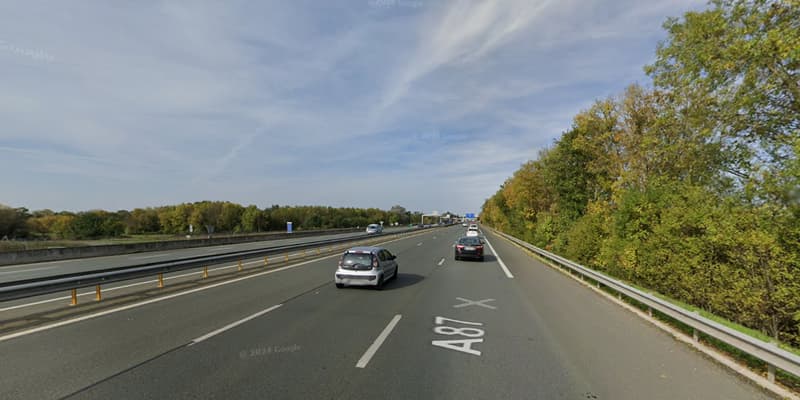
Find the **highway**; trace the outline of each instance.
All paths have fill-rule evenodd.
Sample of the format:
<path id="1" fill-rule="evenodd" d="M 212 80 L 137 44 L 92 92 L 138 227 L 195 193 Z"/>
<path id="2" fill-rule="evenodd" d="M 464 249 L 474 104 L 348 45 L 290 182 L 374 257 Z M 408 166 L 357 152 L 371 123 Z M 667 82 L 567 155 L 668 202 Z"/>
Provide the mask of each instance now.
<path id="1" fill-rule="evenodd" d="M 0 282 L 6 282 L 77 272 L 84 272 L 99 269 L 118 267 L 183 258 L 257 249 L 268 247 L 303 243 L 317 240 L 352 237 L 367 237 L 366 233 L 362 231 L 315 236 L 302 236 L 297 238 L 275 239 L 253 242 L 181 249 L 162 251 L 145 252 L 112 256 L 95 257 L 13 265 L 0 266 Z M 395 232 L 408 228 L 387 228 L 385 232 Z"/>
<path id="2" fill-rule="evenodd" d="M 148 299 L 58 320 L 62 325 L 14 336 L 0 335 L 1 399 L 224 398 L 362 399 L 764 399 L 773 398 L 643 320 L 560 273 L 539 263 L 505 240 L 486 231 L 489 247 L 485 261 L 453 261 L 453 244 L 465 229 L 457 225 L 390 240 L 383 245 L 399 258 L 400 276 L 381 291 L 361 288 L 336 289 L 332 281 L 337 256 L 328 256 Z"/>

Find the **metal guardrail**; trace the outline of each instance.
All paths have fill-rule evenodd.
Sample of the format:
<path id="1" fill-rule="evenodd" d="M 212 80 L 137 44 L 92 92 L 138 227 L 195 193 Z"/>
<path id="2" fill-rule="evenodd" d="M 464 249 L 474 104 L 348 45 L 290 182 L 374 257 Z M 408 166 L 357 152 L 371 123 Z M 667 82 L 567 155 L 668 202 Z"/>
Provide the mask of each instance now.
<path id="1" fill-rule="evenodd" d="M 204 268 L 204 277 L 207 277 L 207 267 L 211 265 L 233 262 L 239 262 L 241 271 L 241 260 L 264 257 L 271 255 L 285 253 L 287 263 L 290 251 L 305 250 L 338 244 L 367 240 L 379 237 L 387 237 L 405 233 L 422 231 L 420 229 L 410 229 L 377 234 L 320 240 L 296 244 L 269 247 L 260 249 L 237 251 L 211 255 L 197 256 L 168 261 L 154 262 L 111 268 L 34 278 L 0 283 L 0 301 L 7 301 L 54 293 L 66 290 L 72 290 L 74 305 L 76 289 L 93 286 L 97 286 L 97 299 L 101 299 L 100 290 L 100 285 L 116 282 L 158 275 L 159 279 L 159 286 L 163 286 L 163 274 L 192 269 Z M 265 257 L 265 265 L 269 262 Z"/>
<path id="2" fill-rule="evenodd" d="M 693 338 L 698 341 L 697 330 L 763 361 L 768 364 L 768 379 L 774 383 L 775 367 L 800 378 L 800 356 L 780 348 L 776 344 L 763 341 L 742 333 L 676 305 L 593 270 L 537 247 L 510 235 L 491 229 L 497 234 L 527 249 L 544 258 L 593 280 L 670 317 L 696 330 Z"/>

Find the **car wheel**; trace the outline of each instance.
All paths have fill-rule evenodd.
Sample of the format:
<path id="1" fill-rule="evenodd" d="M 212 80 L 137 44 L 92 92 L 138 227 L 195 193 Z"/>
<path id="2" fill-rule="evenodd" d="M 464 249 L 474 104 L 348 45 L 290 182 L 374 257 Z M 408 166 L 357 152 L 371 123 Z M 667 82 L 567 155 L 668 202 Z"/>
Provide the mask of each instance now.
<path id="1" fill-rule="evenodd" d="M 460 259 L 458 255 L 454 255 L 454 259 L 457 261 L 460 260 Z"/>
<path id="2" fill-rule="evenodd" d="M 344 284 L 338 283 L 336 283 L 335 286 L 340 289 L 344 287 Z"/>
<path id="3" fill-rule="evenodd" d="M 383 276 L 381 276 L 378 281 L 377 285 L 375 287 L 376 290 L 381 290 L 383 289 L 384 281 Z"/>
<path id="4" fill-rule="evenodd" d="M 479 259 L 480 262 L 483 262 L 484 260 L 484 256 L 480 256 Z"/>
<path id="5" fill-rule="evenodd" d="M 399 272 L 399 266 L 397 266 L 395 270 L 395 272 L 392 278 L 390 279 L 395 280 L 398 278 Z"/>

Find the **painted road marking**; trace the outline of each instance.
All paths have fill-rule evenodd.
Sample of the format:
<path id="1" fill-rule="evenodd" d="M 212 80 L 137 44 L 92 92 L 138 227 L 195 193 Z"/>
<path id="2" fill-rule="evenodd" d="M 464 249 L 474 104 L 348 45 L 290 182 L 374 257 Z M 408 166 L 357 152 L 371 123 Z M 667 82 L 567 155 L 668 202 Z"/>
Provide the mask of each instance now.
<path id="1" fill-rule="evenodd" d="M 132 257 L 129 257 L 129 259 L 136 260 L 144 259 L 155 258 L 164 256 L 171 255 L 171 253 L 166 253 L 162 254 L 158 254 L 145 256 Z"/>
<path id="2" fill-rule="evenodd" d="M 8 271 L 0 272 L 0 275 L 11 274 L 27 273 L 28 272 L 42 270 L 46 270 L 50 269 L 57 268 L 57 266 L 53 266 L 49 267 L 42 267 L 36 268 L 26 269 L 15 271 Z"/>
<path id="3" fill-rule="evenodd" d="M 232 246 L 225 246 L 223 247 L 212 247 L 204 249 L 204 251 L 211 251 L 224 250 L 228 250 L 232 248 Z"/>
<path id="4" fill-rule="evenodd" d="M 463 321 L 437 316 L 435 319 L 434 333 L 447 336 L 453 336 L 457 335 L 466 337 L 469 339 L 437 340 L 432 340 L 431 343 L 434 346 L 478 356 L 482 354 L 480 350 L 473 349 L 472 345 L 476 343 L 483 343 L 484 339 L 485 331 L 482 329 L 470 327 L 458 328 L 452 326 L 444 325 L 445 321 L 457 324 L 475 326 L 483 326 L 483 323 L 475 322 Z"/>
<path id="5" fill-rule="evenodd" d="M 282 304 L 278 304 L 239 320 L 225 326 L 193 340 L 188 345 L 191 346 L 206 340 L 242 324 L 265 314 L 278 308 L 282 306 Z"/>
<path id="6" fill-rule="evenodd" d="M 394 328 L 402 317 L 402 315 L 396 314 L 389 323 L 362 356 L 358 361 L 356 365 L 357 368 L 365 368 L 371 359 Z"/>
<path id="7" fill-rule="evenodd" d="M 513 279 L 514 277 L 510 271 L 502 260 L 489 241 L 488 238 L 484 238 L 489 248 L 495 257 L 499 265 L 500 265 L 504 272 L 507 277 L 508 278 Z"/>
<path id="8" fill-rule="evenodd" d="M 416 246 L 420 246 L 424 243 L 420 242 L 416 244 L 418 245 Z"/>
<path id="9" fill-rule="evenodd" d="M 445 261 L 445 258 L 442 258 L 438 263 L 437 265 L 440 266 L 442 266 Z"/>
<path id="10" fill-rule="evenodd" d="M 484 299 L 477 301 L 467 299 L 460 297 L 456 297 L 456 299 L 462 301 L 462 304 L 454 305 L 453 308 L 461 308 L 469 306 L 478 306 L 483 307 L 494 310 L 498 308 L 489 304 L 484 304 L 491 301 L 495 301 L 495 299 Z"/>

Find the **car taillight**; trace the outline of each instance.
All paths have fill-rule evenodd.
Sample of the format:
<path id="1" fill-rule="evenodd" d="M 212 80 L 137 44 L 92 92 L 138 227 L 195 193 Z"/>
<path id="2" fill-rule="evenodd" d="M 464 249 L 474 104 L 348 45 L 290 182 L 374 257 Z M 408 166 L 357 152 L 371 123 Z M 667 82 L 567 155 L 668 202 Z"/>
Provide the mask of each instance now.
<path id="1" fill-rule="evenodd" d="M 478 245 L 477 247 L 476 245 L 476 249 L 482 250 L 483 248 L 483 246 L 482 245 Z"/>
<path id="2" fill-rule="evenodd" d="M 460 250 L 464 248 L 464 245 L 457 245 L 457 248 Z"/>

